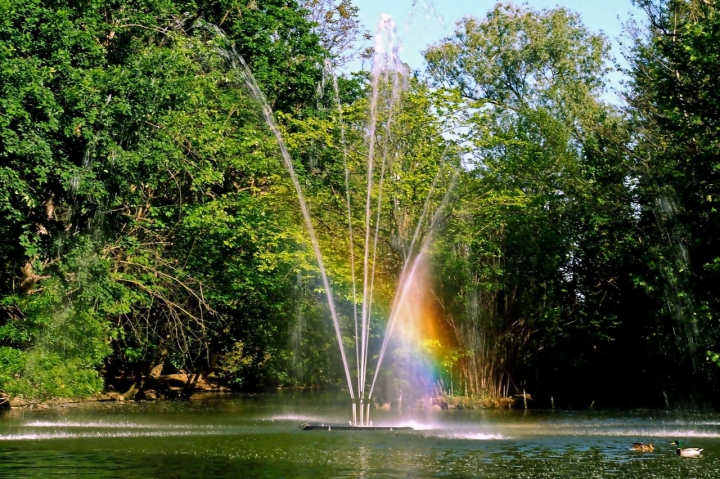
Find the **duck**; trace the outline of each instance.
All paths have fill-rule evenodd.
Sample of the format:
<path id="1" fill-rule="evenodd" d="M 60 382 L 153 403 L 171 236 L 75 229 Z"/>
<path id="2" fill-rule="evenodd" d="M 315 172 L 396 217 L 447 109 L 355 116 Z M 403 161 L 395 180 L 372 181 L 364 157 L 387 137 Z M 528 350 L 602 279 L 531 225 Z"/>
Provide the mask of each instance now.
<path id="1" fill-rule="evenodd" d="M 650 442 L 646 444 L 642 443 L 633 443 L 631 448 L 636 451 L 646 452 L 650 452 L 654 451 L 654 448 L 652 442 Z"/>
<path id="2" fill-rule="evenodd" d="M 682 448 L 681 441 L 677 440 L 670 444 L 678 446 L 677 447 L 676 453 L 683 457 L 696 457 L 700 456 L 700 455 L 703 450 L 702 448 Z"/>

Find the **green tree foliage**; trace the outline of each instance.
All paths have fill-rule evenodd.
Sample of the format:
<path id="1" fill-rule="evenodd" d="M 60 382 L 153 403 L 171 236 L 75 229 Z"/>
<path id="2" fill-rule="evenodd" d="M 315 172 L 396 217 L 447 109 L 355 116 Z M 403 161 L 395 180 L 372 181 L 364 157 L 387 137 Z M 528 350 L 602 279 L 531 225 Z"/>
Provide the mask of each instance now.
<path id="1" fill-rule="evenodd" d="M 626 159 L 627 127 L 618 112 L 601 101 L 608 61 L 607 39 L 587 32 L 577 15 L 561 8 L 539 11 L 499 4 L 482 20 L 468 18 L 459 23 L 455 34 L 427 51 L 428 71 L 436 86 L 450 88 L 457 101 L 454 115 L 469 155 L 463 202 L 441 255 L 442 277 L 457 278 L 442 283 L 447 310 L 460 344 L 468 349 L 464 373 L 470 389 L 476 393 L 506 394 L 549 364 L 567 374 L 576 374 L 599 356 L 610 357 L 622 293 L 632 288 L 625 260 L 634 247 L 632 197 L 627 178 L 630 171 Z M 548 371 L 542 382 L 551 382 L 554 373 Z"/>
<path id="2" fill-rule="evenodd" d="M 237 0 L 201 1 L 178 2 L 178 8 L 186 8 L 193 12 L 192 16 L 209 22 L 223 29 L 231 40 L 236 50 L 247 62 L 273 108 L 279 111 L 293 111 L 307 108 L 322 77 L 322 67 L 327 54 L 313 30 L 313 25 L 295 0 Z"/>
<path id="3" fill-rule="evenodd" d="M 692 378 L 709 379 L 701 373 L 705 352 L 718 348 L 718 300 L 716 292 L 718 269 L 717 238 L 720 225 L 717 216 L 718 174 L 717 147 L 719 139 L 717 98 L 720 91 L 719 68 L 716 60 L 720 51 L 720 12 L 714 2 L 688 1 L 639 1 L 638 5 L 647 13 L 650 26 L 647 32 L 633 28 L 632 81 L 629 86 L 628 98 L 638 141 L 634 151 L 642 210 L 643 228 L 651 238 L 646 254 L 645 268 L 638 275 L 638 280 L 656 300 L 655 321 L 650 324 L 654 341 L 659 347 L 658 359 L 672 374 L 674 386 L 693 387 Z M 703 380 L 704 388 L 713 383 Z"/>
<path id="4" fill-rule="evenodd" d="M 509 395 L 526 389 L 537 396 L 623 402 L 680 393 L 700 383 L 715 385 L 715 370 L 701 364 L 719 362 L 717 226 L 718 61 L 720 14 L 713 1 L 637 0 L 650 19 L 648 30 L 633 25 L 626 111 L 603 101 L 610 62 L 607 38 L 587 31 L 577 15 L 563 8 L 541 10 L 498 4 L 483 19 L 465 18 L 452 35 L 426 50 L 427 77 L 389 70 L 376 79 L 364 71 L 335 81 L 328 72 L 357 55 L 353 42 L 363 34 L 356 7 L 346 0 L 150 0 L 142 2 L 0 0 L 0 315 L 0 390 L 29 397 L 86 396 L 110 386 L 132 398 L 164 373 L 186 373 L 186 387 L 174 394 L 188 394 L 198 376 L 212 377 L 233 387 L 342 385 L 343 372 L 316 262 L 277 143 L 244 79 L 228 59 L 244 58 L 273 108 L 307 197 L 345 333 L 353 332 L 356 307 L 362 302 L 365 246 L 369 246 L 368 270 L 374 270 L 370 377 L 404 267 L 422 250 L 430 265 L 432 307 L 414 298 L 416 310 L 435 307 L 442 321 L 434 337 L 397 336 L 380 377 L 382 396 L 415 386 L 412 367 L 429 351 L 442 359 L 439 386 L 478 395 Z M 373 165 L 372 215 L 365 214 L 367 172 Z M 611 386 L 619 382 L 633 384 L 621 398 Z M 346 334 L 345 349 L 354 366 L 354 341 Z"/>
<path id="5" fill-rule="evenodd" d="M 315 83 L 321 73 L 324 51 L 297 4 L 282 2 L 229 6 L 218 19 L 198 5 L 195 16 L 181 13 L 183 5 L 161 2 L 134 5 L 3 2 L 0 32 L 2 83 L 0 136 L 3 257 L 10 259 L 3 267 L 2 346 L 7 378 L 29 387 L 2 385 L 5 389 L 39 396 L 89 394 L 98 389 L 96 368 L 113 346 L 105 368 L 110 381 L 135 378 L 131 393 L 149 372 L 165 364 L 182 371 L 207 372 L 228 352 L 243 351 L 244 377 L 273 382 L 284 368 L 282 357 L 294 312 L 293 281 L 286 281 L 288 269 L 306 254 L 297 246 L 305 241 L 278 162 L 276 144 L 261 123 L 256 102 L 247 97 L 237 72 L 230 71 L 218 48 L 233 48 L 247 55 L 266 91 L 281 98 L 276 105 L 293 111 L 314 105 Z M 30 355 L 40 354 L 61 365 L 63 356 L 49 358 L 59 350 L 47 338 L 50 330 L 67 335 L 79 351 L 67 353 L 66 373 L 95 377 L 86 388 L 59 389 L 46 380 L 47 368 L 31 367 Z M 196 21 L 228 21 L 226 38 Z M 79 254 L 97 258 L 91 275 L 85 262 L 71 260 Z"/>
<path id="6" fill-rule="evenodd" d="M 320 38 L 322 46 L 330 55 L 331 65 L 336 66 L 343 66 L 353 59 L 358 52 L 355 43 L 361 37 L 367 40 L 371 38 L 369 33 L 363 30 L 358 18 L 358 7 L 353 5 L 350 0 L 302 0 L 299 4 L 309 12 L 308 19 L 315 25 L 314 29 Z"/>
<path id="7" fill-rule="evenodd" d="M 8 318 L 0 329 L 0 383 L 7 393 L 20 396 L 59 397 L 87 396 L 103 388 L 103 380 L 98 373 L 98 368 L 110 353 L 111 329 L 106 317 L 117 312 L 113 310 L 123 303 L 124 290 L 108 276 L 108 264 L 93 251 L 91 243 L 81 244 L 65 257 L 63 263 L 55 270 L 55 276 L 44 281 L 42 291 L 28 297 L 6 296 L 2 304 Z"/>

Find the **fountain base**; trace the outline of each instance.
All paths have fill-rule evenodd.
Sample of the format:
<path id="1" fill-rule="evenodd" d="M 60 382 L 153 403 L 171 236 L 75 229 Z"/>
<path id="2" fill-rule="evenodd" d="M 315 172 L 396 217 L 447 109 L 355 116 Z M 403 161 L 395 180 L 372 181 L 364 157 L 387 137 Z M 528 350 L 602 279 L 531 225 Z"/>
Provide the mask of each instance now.
<path id="1" fill-rule="evenodd" d="M 411 427 L 407 426 L 359 426 L 361 425 L 355 426 L 348 424 L 316 424 L 304 423 L 300 425 L 300 429 L 305 430 L 320 430 L 331 431 L 335 430 L 340 431 L 402 431 L 415 430 Z"/>

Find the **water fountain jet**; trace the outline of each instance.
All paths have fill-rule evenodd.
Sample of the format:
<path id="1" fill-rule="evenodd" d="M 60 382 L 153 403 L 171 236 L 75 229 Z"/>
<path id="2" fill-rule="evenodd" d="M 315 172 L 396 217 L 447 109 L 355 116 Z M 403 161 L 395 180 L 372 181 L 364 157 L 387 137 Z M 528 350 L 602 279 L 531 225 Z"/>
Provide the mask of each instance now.
<path id="1" fill-rule="evenodd" d="M 400 48 L 395 31 L 395 25 L 391 17 L 383 15 L 380 20 L 375 41 L 375 50 L 369 104 L 367 133 L 368 139 L 367 186 L 365 206 L 365 238 L 363 258 L 363 279 L 362 304 L 359 325 L 358 320 L 355 268 L 354 237 L 347 151 L 337 80 L 333 74 L 333 88 L 336 96 L 341 137 L 345 181 L 352 281 L 357 373 L 357 396 L 353 386 L 334 300 L 323 257 L 311 218 L 308 205 L 290 156 L 271 109 L 250 70 L 241 57 L 233 51 L 223 50 L 223 54 L 242 78 L 252 97 L 260 104 L 264 119 L 277 141 L 284 163 L 294 187 L 322 280 L 343 364 L 352 406 L 352 420 L 349 425 L 338 424 L 302 425 L 305 430 L 360 429 L 369 430 L 392 429 L 412 429 L 395 427 L 373 426 L 370 420 L 370 407 L 373 390 L 384 355 L 397 318 L 397 310 L 404 302 L 417 265 L 427 248 L 454 185 L 454 180 L 434 214 L 419 251 L 415 252 L 415 246 L 429 209 L 429 204 L 437 183 L 444 173 L 446 149 L 441 158 L 442 165 L 433 181 L 405 257 L 400 275 L 400 283 L 394 298 L 372 382 L 367 381 L 371 313 L 375 280 L 380 219 L 388 156 L 387 143 L 395 110 L 399 102 L 402 81 L 408 75 L 399 57 Z M 382 80 L 387 80 L 390 90 L 389 111 L 386 123 L 379 182 L 374 181 L 374 170 L 379 98 Z M 377 196 L 377 209 L 373 233 L 372 212 L 374 191 Z"/>

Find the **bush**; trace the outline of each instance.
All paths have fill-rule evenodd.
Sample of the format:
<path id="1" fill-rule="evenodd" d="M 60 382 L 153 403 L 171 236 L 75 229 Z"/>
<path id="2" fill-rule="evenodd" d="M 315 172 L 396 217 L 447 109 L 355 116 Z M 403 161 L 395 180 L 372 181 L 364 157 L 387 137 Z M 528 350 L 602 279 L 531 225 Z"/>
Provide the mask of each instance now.
<path id="1" fill-rule="evenodd" d="M 96 370 L 110 353 L 110 329 L 106 309 L 112 308 L 122 301 L 110 279 L 106 262 L 94 254 L 90 245 L 81 245 L 66 255 L 63 262 L 53 269 L 52 277 L 43 281 L 42 286 L 29 296 L 9 296 L 2 299 L 2 306 L 11 313 L 0 328 L 0 388 L 12 396 L 21 396 L 26 398 L 79 397 L 89 396 L 102 390 L 104 382 Z"/>

